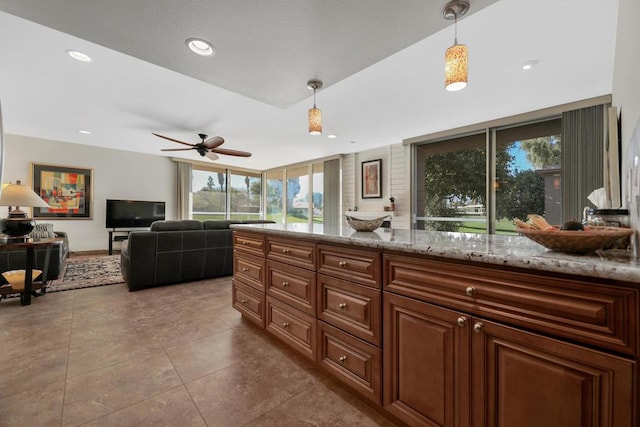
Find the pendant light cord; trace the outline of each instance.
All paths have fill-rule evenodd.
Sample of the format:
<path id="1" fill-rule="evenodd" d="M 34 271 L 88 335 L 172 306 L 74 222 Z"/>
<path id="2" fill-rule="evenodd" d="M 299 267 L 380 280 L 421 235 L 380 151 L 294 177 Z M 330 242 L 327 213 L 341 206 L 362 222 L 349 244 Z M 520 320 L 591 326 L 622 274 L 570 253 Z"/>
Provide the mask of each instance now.
<path id="1" fill-rule="evenodd" d="M 315 86 L 313 90 L 314 98 L 314 104 L 313 108 L 316 109 L 316 89 Z"/>
<path id="2" fill-rule="evenodd" d="M 456 45 L 458 44 L 457 39 L 457 13 L 454 13 L 454 45 Z"/>

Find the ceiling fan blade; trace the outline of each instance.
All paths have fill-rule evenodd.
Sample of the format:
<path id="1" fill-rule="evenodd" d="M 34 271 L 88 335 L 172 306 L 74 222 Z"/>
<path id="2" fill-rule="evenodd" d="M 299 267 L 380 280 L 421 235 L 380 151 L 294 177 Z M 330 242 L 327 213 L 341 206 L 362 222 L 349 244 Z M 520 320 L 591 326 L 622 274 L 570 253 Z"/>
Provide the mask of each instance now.
<path id="1" fill-rule="evenodd" d="M 152 134 L 158 137 L 174 142 L 186 145 L 193 147 L 195 145 L 193 144 L 188 143 L 178 140 L 152 132 Z"/>
<path id="2" fill-rule="evenodd" d="M 205 156 L 211 160 L 216 160 L 220 157 L 218 155 L 213 152 L 208 152 Z"/>
<path id="3" fill-rule="evenodd" d="M 215 148 L 210 151 L 212 151 L 219 154 L 236 156 L 245 157 L 250 157 L 252 154 L 248 152 L 244 151 L 236 150 L 221 148 Z"/>
<path id="4" fill-rule="evenodd" d="M 192 148 L 176 148 L 172 149 L 162 149 L 159 151 L 188 151 L 194 149 Z"/>
<path id="5" fill-rule="evenodd" d="M 209 149 L 213 149 L 218 147 L 224 143 L 224 139 L 223 138 L 219 136 L 215 136 L 204 141 L 204 146 Z"/>

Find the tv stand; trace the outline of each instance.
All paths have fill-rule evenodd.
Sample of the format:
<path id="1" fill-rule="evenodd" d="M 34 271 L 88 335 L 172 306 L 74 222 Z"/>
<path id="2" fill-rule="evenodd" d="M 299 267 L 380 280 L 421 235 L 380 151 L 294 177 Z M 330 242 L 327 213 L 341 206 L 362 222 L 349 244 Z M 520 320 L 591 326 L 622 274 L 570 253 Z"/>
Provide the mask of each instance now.
<path id="1" fill-rule="evenodd" d="M 134 230 L 119 230 L 114 228 L 109 230 L 108 255 L 112 255 L 113 251 L 113 242 L 120 242 L 128 239 L 129 233 Z"/>

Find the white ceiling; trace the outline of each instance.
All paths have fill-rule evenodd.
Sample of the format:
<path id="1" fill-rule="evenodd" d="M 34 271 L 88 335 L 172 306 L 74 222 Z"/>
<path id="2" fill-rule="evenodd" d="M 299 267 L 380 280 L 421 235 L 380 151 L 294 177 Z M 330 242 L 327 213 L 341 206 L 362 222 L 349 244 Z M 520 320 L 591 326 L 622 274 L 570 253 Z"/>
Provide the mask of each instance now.
<path id="1" fill-rule="evenodd" d="M 5 133 L 161 155 L 160 149 L 179 146 L 151 135 L 151 131 L 189 142 L 199 142 L 198 132 L 225 137 L 223 148 L 252 151 L 251 159 L 220 156 L 216 163 L 260 170 L 340 153 L 353 152 L 398 143 L 403 139 L 587 98 L 611 93 L 618 0 L 471 0 L 471 12 L 458 23 L 458 41 L 469 46 L 469 86 L 461 92 L 447 93 L 443 86 L 443 55 L 453 40 L 453 26 L 441 16 L 446 0 L 315 0 L 232 0 L 183 2 L 172 0 L 0 0 L 0 91 Z M 308 136 L 306 115 L 313 101 L 305 82 L 312 78 L 322 79 L 325 87 L 317 94 L 317 105 L 323 111 L 324 135 Z M 210 40 L 218 50 L 215 56 L 206 58 L 193 55 L 184 44 L 189 36 Z M 82 50 L 94 59 L 90 64 L 77 62 L 65 54 L 66 49 Z M 521 70 L 523 61 L 540 61 L 530 72 Z M 196 152 L 187 151 L 180 156 L 200 160 Z M 78 133 L 80 129 L 92 131 L 89 136 Z"/>

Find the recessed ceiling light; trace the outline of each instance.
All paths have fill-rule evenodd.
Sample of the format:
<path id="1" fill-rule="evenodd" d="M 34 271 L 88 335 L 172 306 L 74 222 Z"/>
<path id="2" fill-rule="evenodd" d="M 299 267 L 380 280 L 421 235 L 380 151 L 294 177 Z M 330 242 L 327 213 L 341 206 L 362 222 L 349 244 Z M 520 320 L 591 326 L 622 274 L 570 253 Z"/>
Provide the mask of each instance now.
<path id="1" fill-rule="evenodd" d="M 355 141 L 350 141 L 351 144 L 355 144 L 357 142 Z"/>
<path id="2" fill-rule="evenodd" d="M 215 49 L 212 44 L 202 39 L 196 38 L 190 38 L 186 40 L 186 44 L 190 50 L 199 55 L 204 56 L 211 56 L 215 54 Z"/>
<path id="3" fill-rule="evenodd" d="M 87 134 L 85 135 L 91 134 L 91 132 L 86 130 L 79 130 L 78 132 L 82 134 Z"/>
<path id="4" fill-rule="evenodd" d="M 534 60 L 529 60 L 531 61 L 527 61 L 522 64 L 521 68 L 526 71 L 530 70 L 540 61 Z"/>
<path id="5" fill-rule="evenodd" d="M 66 50 L 67 54 L 74 59 L 75 59 L 81 62 L 92 62 L 92 58 L 88 55 L 82 52 L 76 50 L 72 50 L 68 49 L 70 50 Z"/>
<path id="6" fill-rule="evenodd" d="M 337 138 L 337 135 L 334 134 L 330 134 L 326 136 L 328 137 L 326 138 L 333 139 Z"/>

